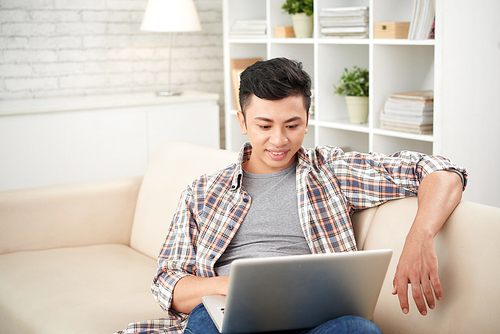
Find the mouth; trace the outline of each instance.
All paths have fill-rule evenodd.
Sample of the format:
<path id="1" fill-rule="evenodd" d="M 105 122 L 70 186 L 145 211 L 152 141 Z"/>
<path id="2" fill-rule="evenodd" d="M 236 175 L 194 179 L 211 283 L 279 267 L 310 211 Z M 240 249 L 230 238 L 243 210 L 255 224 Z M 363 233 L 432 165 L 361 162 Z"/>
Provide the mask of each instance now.
<path id="1" fill-rule="evenodd" d="M 268 154 L 273 160 L 277 160 L 277 161 L 281 160 L 285 158 L 288 152 L 288 150 L 267 150 Z"/>

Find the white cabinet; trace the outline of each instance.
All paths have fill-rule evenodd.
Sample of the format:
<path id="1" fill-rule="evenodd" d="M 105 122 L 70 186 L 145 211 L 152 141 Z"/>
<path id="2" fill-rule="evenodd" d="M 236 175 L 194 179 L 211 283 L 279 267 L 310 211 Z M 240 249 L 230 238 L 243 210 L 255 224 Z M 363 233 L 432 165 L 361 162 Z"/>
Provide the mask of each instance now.
<path id="1" fill-rule="evenodd" d="M 304 146 L 311 146 L 328 144 L 362 152 L 375 151 L 390 154 L 398 150 L 408 149 L 428 153 L 439 153 L 435 135 L 419 135 L 383 130 L 379 126 L 379 116 L 388 94 L 417 90 L 435 90 L 435 102 L 439 102 L 439 69 L 435 64 L 440 41 L 438 34 L 435 40 L 373 39 L 373 22 L 410 22 L 412 14 L 413 1 L 389 0 L 314 0 L 314 32 L 312 38 L 274 38 L 274 28 L 278 26 L 292 26 L 291 17 L 280 9 L 285 0 L 223 0 L 224 19 L 224 51 L 226 148 L 237 151 L 246 139 L 240 132 L 233 100 L 230 64 L 230 59 L 239 58 L 262 58 L 263 60 L 282 56 L 301 61 L 305 70 L 312 76 L 315 99 L 315 107 Z M 368 6 L 370 10 L 370 39 L 335 39 L 321 36 L 318 20 L 320 8 L 339 6 Z M 355 125 L 349 123 L 345 99 L 332 93 L 344 69 L 356 66 L 369 68 L 370 74 L 369 120 L 367 124 Z M 232 38 L 229 34 L 231 25 L 237 20 L 250 20 L 265 19 L 267 23 L 267 36 L 260 38 Z M 435 134 L 438 130 L 440 115 L 439 103 L 435 103 L 434 116 Z M 436 25 L 439 24 L 441 7 L 437 6 Z"/>
<path id="2" fill-rule="evenodd" d="M 162 142 L 176 140 L 217 148 L 220 140 L 218 95 L 195 92 L 186 92 L 182 96 L 168 97 L 158 97 L 153 93 L 138 93 L 122 95 L 107 95 L 21 101 L 0 101 L 0 190 L 13 189 L 120 177 L 139 176 L 145 173 L 148 161 L 156 147 Z M 191 157 L 186 151 L 186 163 L 195 163 L 197 157 Z"/>

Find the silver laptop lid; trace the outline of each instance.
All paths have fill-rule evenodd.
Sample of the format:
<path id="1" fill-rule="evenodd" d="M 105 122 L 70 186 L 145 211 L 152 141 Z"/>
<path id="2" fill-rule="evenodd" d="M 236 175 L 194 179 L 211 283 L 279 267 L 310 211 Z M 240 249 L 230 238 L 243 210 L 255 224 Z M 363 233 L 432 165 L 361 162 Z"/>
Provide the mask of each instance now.
<path id="1" fill-rule="evenodd" d="M 225 303 L 224 320 L 221 333 L 242 333 L 307 328 L 312 328 L 334 318 L 346 315 L 355 315 L 371 319 L 392 254 L 392 250 L 375 250 L 329 254 L 305 255 L 237 260 L 232 263 L 227 297 Z"/>

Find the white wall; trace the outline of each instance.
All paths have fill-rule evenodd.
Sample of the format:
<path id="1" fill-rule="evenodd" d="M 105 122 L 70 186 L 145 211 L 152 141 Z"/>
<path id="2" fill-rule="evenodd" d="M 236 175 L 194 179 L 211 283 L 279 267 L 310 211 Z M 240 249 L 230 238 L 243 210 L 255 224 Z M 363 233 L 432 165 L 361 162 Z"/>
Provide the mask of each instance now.
<path id="1" fill-rule="evenodd" d="M 147 0 L 0 0 L 0 100 L 17 99 L 158 90 L 164 89 L 167 82 L 168 58 L 168 38 L 166 33 L 143 32 L 139 30 Z M 195 0 L 203 31 L 178 34 L 174 40 L 172 81 L 174 87 L 184 90 L 198 90 L 223 94 L 222 38 L 222 0 Z"/>
<path id="2" fill-rule="evenodd" d="M 500 207 L 500 37 L 500 2 L 496 0 L 473 1 L 467 0 L 444 0 L 443 47 L 443 107 L 442 154 L 468 169 L 470 175 L 468 188 L 464 194 L 464 199 Z"/>

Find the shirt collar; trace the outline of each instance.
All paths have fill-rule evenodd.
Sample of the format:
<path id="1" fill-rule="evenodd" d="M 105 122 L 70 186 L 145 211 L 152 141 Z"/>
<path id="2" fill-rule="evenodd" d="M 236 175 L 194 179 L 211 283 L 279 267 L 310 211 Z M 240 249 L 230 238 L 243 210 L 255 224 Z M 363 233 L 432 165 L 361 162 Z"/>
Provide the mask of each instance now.
<path id="1" fill-rule="evenodd" d="M 246 142 L 242 147 L 239 153 L 238 159 L 236 164 L 231 186 L 231 190 L 235 191 L 241 187 L 243 175 L 243 171 L 242 164 L 249 160 L 252 152 L 252 147 L 250 142 Z M 297 153 L 298 160 L 297 161 L 297 170 L 304 168 L 311 171 L 311 162 L 309 157 L 305 149 L 302 146 Z"/>

